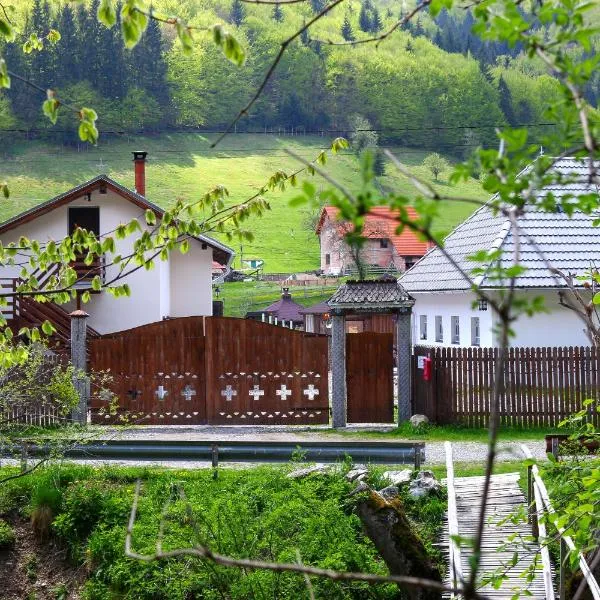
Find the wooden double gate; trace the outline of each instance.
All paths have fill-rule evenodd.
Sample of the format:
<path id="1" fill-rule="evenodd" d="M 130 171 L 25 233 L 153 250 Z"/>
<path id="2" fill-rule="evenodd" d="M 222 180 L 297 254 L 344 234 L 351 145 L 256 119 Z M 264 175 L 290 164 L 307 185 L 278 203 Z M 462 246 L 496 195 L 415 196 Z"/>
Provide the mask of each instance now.
<path id="1" fill-rule="evenodd" d="M 255 321 L 220 317 L 187 317 L 167 320 L 90 340 L 90 367 L 92 371 L 107 373 L 107 384 L 117 401 L 116 411 L 109 412 L 110 394 L 96 390 L 91 394 L 92 423 L 107 423 L 127 415 L 130 423 L 183 425 L 188 424 L 313 424 L 329 422 L 328 336 L 295 331 Z"/>

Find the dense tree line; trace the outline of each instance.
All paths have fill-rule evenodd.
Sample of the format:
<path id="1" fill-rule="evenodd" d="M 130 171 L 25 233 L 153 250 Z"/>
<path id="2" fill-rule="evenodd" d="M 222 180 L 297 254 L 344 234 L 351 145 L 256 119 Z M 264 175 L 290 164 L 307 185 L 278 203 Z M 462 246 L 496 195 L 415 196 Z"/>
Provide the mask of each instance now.
<path id="1" fill-rule="evenodd" d="M 442 11 L 435 21 L 426 15 L 412 23 L 408 31 L 399 31 L 381 46 L 361 45 L 352 49 L 327 45 L 327 40 L 351 40 L 376 35 L 399 17 L 371 0 L 352 0 L 345 10 L 322 19 L 317 30 L 303 35 L 285 54 L 274 77 L 250 115 L 237 127 L 252 130 L 324 131 L 349 136 L 353 117 L 360 114 L 377 130 L 381 143 L 393 142 L 463 155 L 475 147 L 495 140 L 494 127 L 500 124 L 524 124 L 544 121 L 545 98 L 554 93 L 557 84 L 550 76 L 527 72 L 519 64 L 519 49 L 481 41 L 471 33 L 473 17 Z M 201 6 L 185 1 L 180 4 L 194 24 L 203 26 L 219 20 L 228 22 L 247 50 L 247 64 L 241 69 L 226 61 L 208 37 L 197 36 L 192 55 L 185 55 L 169 29 L 152 20 L 141 42 L 132 52 L 125 49 L 117 26 L 107 30 L 95 17 L 99 2 L 57 5 L 46 0 L 31 0 L 30 10 L 24 13 L 23 37 L 4 50 L 13 70 L 42 86 L 57 88 L 61 96 L 73 103 L 97 107 L 101 131 L 157 131 L 179 127 L 223 129 L 257 87 L 273 59 L 273 48 L 324 6 L 323 0 L 311 0 L 310 5 L 255 7 L 236 0 L 209 0 Z M 16 79 L 10 92 L 0 98 L 0 130 L 14 128 L 51 130 L 49 123 L 41 116 L 39 98 Z M 56 47 L 24 54 L 21 46 L 31 33 L 42 35 L 55 28 L 62 36 Z M 63 112 L 52 138 L 67 142 L 76 140 L 74 120 Z M 600 94 L 594 87 L 588 95 L 597 99 Z"/>
<path id="2" fill-rule="evenodd" d="M 89 6 L 66 4 L 54 11 L 47 0 L 34 0 L 25 21 L 22 38 L 7 47 L 5 53 L 12 70 L 45 88 L 56 88 L 62 98 L 73 103 L 97 106 L 103 118 L 103 127 L 109 129 L 131 129 L 139 125 L 157 128 L 166 125 L 170 118 L 170 97 L 167 82 L 167 67 L 163 37 L 158 23 L 152 20 L 140 43 L 132 52 L 126 51 L 118 26 L 109 29 L 101 25 L 96 18 L 99 0 L 92 0 Z M 15 120 L 28 128 L 49 128 L 48 122 L 40 115 L 40 99 L 24 84 L 16 80 L 7 94 Z M 51 29 L 59 31 L 62 39 L 55 45 L 47 44 L 43 51 L 22 52 L 21 45 L 33 34 L 43 38 Z M 60 123 L 64 142 L 77 139 L 73 119 L 63 118 Z"/>

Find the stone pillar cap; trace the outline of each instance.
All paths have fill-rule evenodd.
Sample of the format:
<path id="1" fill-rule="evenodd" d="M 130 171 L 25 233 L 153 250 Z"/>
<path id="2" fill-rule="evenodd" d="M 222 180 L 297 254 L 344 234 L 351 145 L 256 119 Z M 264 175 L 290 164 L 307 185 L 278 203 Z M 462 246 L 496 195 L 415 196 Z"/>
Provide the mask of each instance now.
<path id="1" fill-rule="evenodd" d="M 80 318 L 89 317 L 89 314 L 84 311 L 79 309 L 80 310 L 75 310 L 68 315 L 72 318 Z"/>

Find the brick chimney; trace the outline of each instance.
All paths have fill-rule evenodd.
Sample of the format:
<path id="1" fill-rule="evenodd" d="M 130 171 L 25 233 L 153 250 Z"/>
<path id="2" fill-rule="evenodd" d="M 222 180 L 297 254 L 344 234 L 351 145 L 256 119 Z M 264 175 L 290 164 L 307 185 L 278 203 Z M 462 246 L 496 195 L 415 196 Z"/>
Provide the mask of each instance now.
<path id="1" fill-rule="evenodd" d="M 135 189 L 138 194 L 145 196 L 145 167 L 147 152 L 143 151 L 133 151 L 133 156 L 135 179 Z"/>

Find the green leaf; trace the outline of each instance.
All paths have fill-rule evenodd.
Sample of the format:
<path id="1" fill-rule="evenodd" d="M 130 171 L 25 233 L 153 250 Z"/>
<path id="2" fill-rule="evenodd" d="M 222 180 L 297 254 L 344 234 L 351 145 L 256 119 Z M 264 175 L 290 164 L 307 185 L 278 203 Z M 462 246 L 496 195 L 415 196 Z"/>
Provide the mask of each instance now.
<path id="1" fill-rule="evenodd" d="M 181 253 L 182 254 L 186 254 L 189 252 L 190 246 L 189 239 L 188 241 L 187 239 L 182 241 L 179 248 Z"/>
<path id="2" fill-rule="evenodd" d="M 101 0 L 101 1 L 98 7 L 98 11 L 97 15 L 99 21 L 105 25 L 106 27 L 111 28 L 116 22 L 117 18 L 115 6 L 113 0 Z"/>
<path id="3" fill-rule="evenodd" d="M 600 292 L 596 292 L 593 297 L 593 304 L 596 305 L 600 305 Z"/>
<path id="4" fill-rule="evenodd" d="M 218 24 L 212 26 L 211 30 L 213 35 L 213 40 L 216 45 L 221 48 L 226 58 L 238 66 L 240 66 L 244 64 L 246 57 L 244 49 L 235 37 L 229 32 L 224 29 L 222 25 Z"/>
<path id="5" fill-rule="evenodd" d="M 145 219 L 147 224 L 150 225 L 154 225 L 156 222 L 156 217 L 155 213 L 151 209 L 147 209 L 145 212 Z"/>
<path id="6" fill-rule="evenodd" d="M 45 335 L 49 336 L 56 331 L 55 328 L 51 322 L 46 320 L 42 324 L 42 330 Z"/>
<path id="7" fill-rule="evenodd" d="M 9 76 L 8 71 L 7 65 L 4 59 L 0 57 L 0 88 L 10 88 L 11 81 Z"/>
<path id="8" fill-rule="evenodd" d="M 46 38 L 50 43 L 55 44 L 59 42 L 61 38 L 61 36 L 60 32 L 54 29 L 50 29 L 50 30 L 47 35 Z"/>
<path id="9" fill-rule="evenodd" d="M 54 93 L 52 90 L 48 90 L 47 93 L 48 97 L 46 101 L 44 101 L 42 108 L 44 115 L 54 124 L 56 124 L 58 116 L 58 109 L 60 105 L 59 101 L 54 97 Z"/>
<path id="10" fill-rule="evenodd" d="M 14 29 L 8 21 L 3 18 L 0 18 L 0 35 L 8 42 L 12 42 L 15 40 L 16 34 Z"/>

